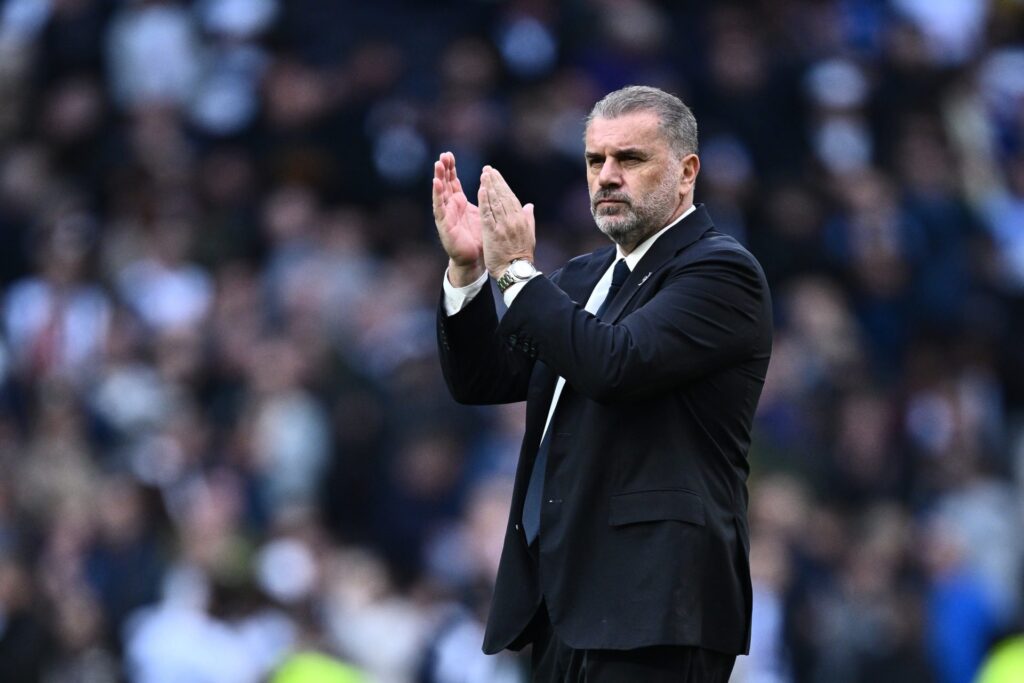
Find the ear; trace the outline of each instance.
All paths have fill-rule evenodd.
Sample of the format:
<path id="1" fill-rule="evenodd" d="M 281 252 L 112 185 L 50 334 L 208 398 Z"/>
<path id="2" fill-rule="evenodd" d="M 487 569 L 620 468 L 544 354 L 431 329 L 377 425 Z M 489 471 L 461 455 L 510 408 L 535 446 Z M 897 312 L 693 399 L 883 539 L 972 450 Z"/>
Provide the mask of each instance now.
<path id="1" fill-rule="evenodd" d="M 682 158 L 680 169 L 679 182 L 680 195 L 686 195 L 692 193 L 700 167 L 700 161 L 697 155 L 691 153 Z"/>

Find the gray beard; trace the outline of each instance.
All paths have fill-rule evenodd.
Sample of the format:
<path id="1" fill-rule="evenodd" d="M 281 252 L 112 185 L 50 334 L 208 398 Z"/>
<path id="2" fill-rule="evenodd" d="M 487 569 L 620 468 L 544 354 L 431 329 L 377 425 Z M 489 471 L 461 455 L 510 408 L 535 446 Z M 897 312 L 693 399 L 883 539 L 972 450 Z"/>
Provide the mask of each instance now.
<path id="1" fill-rule="evenodd" d="M 667 173 L 663 183 L 650 194 L 638 200 L 614 189 L 599 190 L 591 196 L 591 212 L 599 229 L 616 244 L 633 247 L 665 226 L 678 201 L 677 186 L 672 173 Z M 602 200 L 616 200 L 626 203 L 603 207 L 599 210 L 596 203 Z"/>

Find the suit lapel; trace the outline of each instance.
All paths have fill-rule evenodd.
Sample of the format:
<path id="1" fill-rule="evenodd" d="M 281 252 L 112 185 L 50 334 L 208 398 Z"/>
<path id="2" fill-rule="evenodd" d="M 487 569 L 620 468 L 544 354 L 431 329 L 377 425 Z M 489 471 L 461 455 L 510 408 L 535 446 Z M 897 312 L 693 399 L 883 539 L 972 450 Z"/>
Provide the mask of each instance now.
<path id="1" fill-rule="evenodd" d="M 614 322 L 619 318 L 631 300 L 646 283 L 650 277 L 668 263 L 671 258 L 697 240 L 714 226 L 703 204 L 699 204 L 693 212 L 658 238 L 630 274 L 623 286 L 623 290 L 610 305 L 602 318 L 607 322 Z"/>

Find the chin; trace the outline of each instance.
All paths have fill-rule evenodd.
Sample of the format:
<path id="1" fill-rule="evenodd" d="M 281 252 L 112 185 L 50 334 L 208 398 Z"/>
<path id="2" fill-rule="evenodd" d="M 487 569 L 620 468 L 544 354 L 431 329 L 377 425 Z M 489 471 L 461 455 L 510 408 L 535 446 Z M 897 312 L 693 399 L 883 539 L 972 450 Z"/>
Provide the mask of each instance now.
<path id="1" fill-rule="evenodd" d="M 610 216 L 600 216 L 595 218 L 598 228 L 615 243 L 620 244 L 628 244 L 635 241 L 635 236 L 640 232 L 639 228 L 634 221 L 626 220 L 621 218 L 609 220 Z"/>

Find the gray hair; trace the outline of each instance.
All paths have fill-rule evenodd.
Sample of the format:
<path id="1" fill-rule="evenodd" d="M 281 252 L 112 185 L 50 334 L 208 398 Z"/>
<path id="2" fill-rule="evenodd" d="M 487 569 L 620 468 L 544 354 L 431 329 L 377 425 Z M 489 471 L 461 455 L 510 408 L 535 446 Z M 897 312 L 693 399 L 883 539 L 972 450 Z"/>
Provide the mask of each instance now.
<path id="1" fill-rule="evenodd" d="M 654 87 L 633 85 L 611 92 L 595 104 L 592 110 L 586 119 L 585 131 L 595 118 L 613 119 L 630 113 L 650 111 L 658 115 L 662 132 L 673 150 L 681 157 L 698 151 L 698 135 L 697 122 L 690 108 L 674 95 Z"/>

